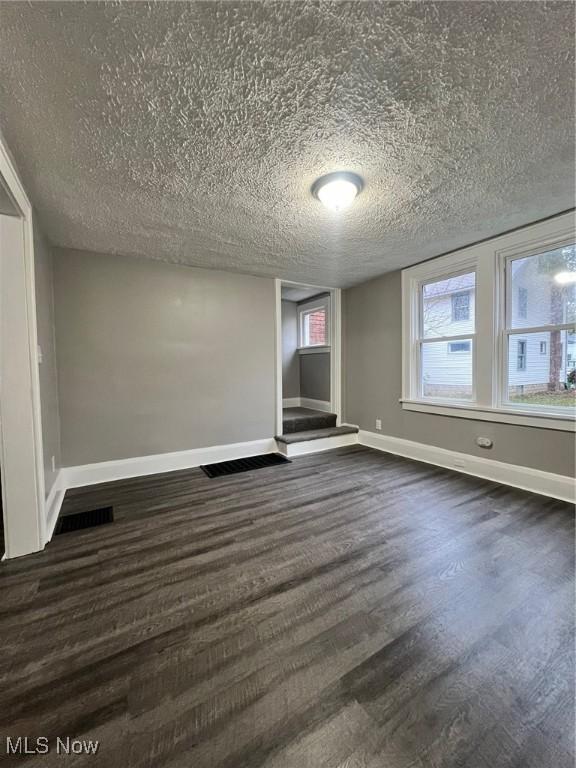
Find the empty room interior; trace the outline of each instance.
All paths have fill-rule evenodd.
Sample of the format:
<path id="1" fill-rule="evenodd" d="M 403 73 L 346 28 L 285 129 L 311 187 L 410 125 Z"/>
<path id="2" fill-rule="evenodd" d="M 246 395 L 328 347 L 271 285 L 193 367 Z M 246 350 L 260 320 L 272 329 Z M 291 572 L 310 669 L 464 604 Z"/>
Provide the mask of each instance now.
<path id="1" fill-rule="evenodd" d="M 576 427 L 575 3 L 530 1 L 203 0 L 196 2 L 5 2 L 0 0 L 0 756 L 6 766 L 150 768 L 574 768 Z"/>

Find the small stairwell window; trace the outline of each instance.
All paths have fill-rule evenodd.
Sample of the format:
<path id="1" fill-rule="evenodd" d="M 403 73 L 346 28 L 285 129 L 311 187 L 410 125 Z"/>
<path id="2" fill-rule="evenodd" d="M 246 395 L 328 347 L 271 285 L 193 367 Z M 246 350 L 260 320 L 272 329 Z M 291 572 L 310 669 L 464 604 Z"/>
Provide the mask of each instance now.
<path id="1" fill-rule="evenodd" d="M 317 346 L 326 344 L 326 312 L 323 308 L 302 313 L 302 346 Z"/>
<path id="2" fill-rule="evenodd" d="M 322 297 L 321 299 L 308 302 L 299 306 L 298 312 L 299 318 L 299 347 L 302 349 L 318 347 L 329 347 L 329 297 Z"/>

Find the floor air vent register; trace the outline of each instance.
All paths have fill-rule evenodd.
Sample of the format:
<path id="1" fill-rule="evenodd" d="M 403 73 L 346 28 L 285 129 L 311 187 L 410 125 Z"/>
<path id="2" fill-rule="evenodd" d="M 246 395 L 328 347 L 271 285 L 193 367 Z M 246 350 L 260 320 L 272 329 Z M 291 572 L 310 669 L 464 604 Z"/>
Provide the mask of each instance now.
<path id="1" fill-rule="evenodd" d="M 200 467 L 209 478 L 215 478 L 223 476 L 265 468 L 282 464 L 290 463 L 290 460 L 279 454 L 272 453 L 206 465 Z"/>
<path id="2" fill-rule="evenodd" d="M 113 508 L 110 506 L 101 508 L 63 516 L 59 518 L 56 526 L 55 535 L 62 534 L 111 523 L 114 521 Z"/>

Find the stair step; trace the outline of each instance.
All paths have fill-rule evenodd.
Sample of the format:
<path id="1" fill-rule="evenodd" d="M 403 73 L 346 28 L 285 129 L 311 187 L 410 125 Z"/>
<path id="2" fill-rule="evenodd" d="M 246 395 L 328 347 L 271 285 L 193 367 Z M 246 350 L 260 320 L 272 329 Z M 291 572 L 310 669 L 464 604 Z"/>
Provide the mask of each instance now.
<path id="1" fill-rule="evenodd" d="M 285 408 L 283 414 L 283 435 L 301 432 L 336 427 L 336 422 L 337 418 L 336 414 L 305 408 Z"/>
<path id="2" fill-rule="evenodd" d="M 276 441 L 287 445 L 304 442 L 345 435 L 358 433 L 358 428 L 354 426 L 342 426 L 335 427 L 309 430 L 286 434 L 281 435 L 276 437 Z"/>
<path id="3" fill-rule="evenodd" d="M 276 437 L 279 452 L 289 458 L 352 445 L 358 443 L 358 428 L 351 426 L 343 426 L 311 430 L 283 435 Z"/>

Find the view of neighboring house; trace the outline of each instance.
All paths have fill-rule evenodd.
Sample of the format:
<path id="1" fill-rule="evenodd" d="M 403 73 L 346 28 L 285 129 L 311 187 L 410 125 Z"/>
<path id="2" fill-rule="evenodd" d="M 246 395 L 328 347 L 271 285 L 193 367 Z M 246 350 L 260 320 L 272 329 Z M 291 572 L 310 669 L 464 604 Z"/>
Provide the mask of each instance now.
<path id="1" fill-rule="evenodd" d="M 422 293 L 423 309 L 423 338 L 442 337 L 459 337 L 474 333 L 475 303 L 475 274 L 473 272 L 424 285 Z M 433 341 L 423 345 L 422 354 L 422 376 L 423 396 L 430 397 L 468 399 L 472 398 L 472 362 L 473 342 L 472 338 L 455 338 L 449 341 Z"/>
<path id="2" fill-rule="evenodd" d="M 576 312 L 576 285 L 559 283 L 556 275 L 571 269 L 576 259 L 576 249 L 572 246 L 545 253 L 512 260 L 508 279 L 511 313 L 506 325 L 510 330 L 508 352 L 508 395 L 511 401 L 520 398 L 535 398 L 544 392 L 548 396 L 567 392 L 569 373 L 576 367 L 576 334 L 572 330 L 561 328 L 551 330 L 549 326 L 560 326 L 574 321 Z M 442 341 L 429 341 L 422 346 L 423 396 L 456 399 L 470 399 L 472 395 L 472 371 L 475 306 L 475 273 L 468 273 L 424 285 L 422 291 L 423 313 L 423 339 L 442 337 Z"/>

